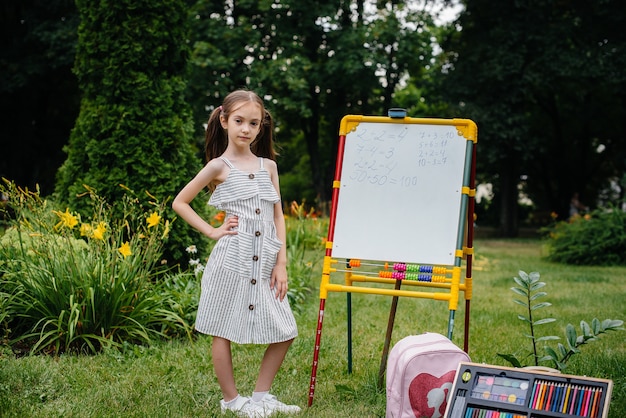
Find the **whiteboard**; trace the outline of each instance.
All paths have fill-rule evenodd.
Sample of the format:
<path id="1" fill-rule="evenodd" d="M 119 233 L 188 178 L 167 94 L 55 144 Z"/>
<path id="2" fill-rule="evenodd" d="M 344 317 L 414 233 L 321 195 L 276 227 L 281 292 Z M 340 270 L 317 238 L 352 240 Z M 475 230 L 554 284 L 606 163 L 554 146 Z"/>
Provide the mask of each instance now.
<path id="1" fill-rule="evenodd" d="M 458 237 L 465 229 L 460 227 L 462 204 L 462 192 L 469 141 L 459 133 L 455 125 L 407 123 L 359 122 L 356 127 L 345 135 L 345 139 L 338 194 L 336 201 L 336 214 L 332 250 L 333 256 L 342 258 L 450 265 L 454 265 Z"/>

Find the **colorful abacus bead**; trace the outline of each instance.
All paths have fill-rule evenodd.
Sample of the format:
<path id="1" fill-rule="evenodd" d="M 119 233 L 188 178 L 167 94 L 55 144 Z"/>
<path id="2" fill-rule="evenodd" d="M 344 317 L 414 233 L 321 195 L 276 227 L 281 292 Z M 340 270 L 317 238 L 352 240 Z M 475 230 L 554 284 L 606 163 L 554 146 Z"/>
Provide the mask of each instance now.
<path id="1" fill-rule="evenodd" d="M 445 267 L 439 266 L 435 266 L 433 269 L 433 273 L 438 274 L 443 274 L 445 275 L 447 271 L 447 268 Z"/>
<path id="2" fill-rule="evenodd" d="M 408 266 L 404 263 L 395 263 L 393 267 L 394 270 L 397 271 L 402 272 L 406 271 L 407 267 Z"/>
<path id="3" fill-rule="evenodd" d="M 411 264 L 407 265 L 407 271 L 412 272 L 419 272 L 420 270 L 420 265 L 418 264 Z"/>
<path id="4" fill-rule="evenodd" d="M 397 280 L 401 280 L 405 279 L 406 275 L 404 272 L 395 271 L 392 273 L 392 277 Z"/>

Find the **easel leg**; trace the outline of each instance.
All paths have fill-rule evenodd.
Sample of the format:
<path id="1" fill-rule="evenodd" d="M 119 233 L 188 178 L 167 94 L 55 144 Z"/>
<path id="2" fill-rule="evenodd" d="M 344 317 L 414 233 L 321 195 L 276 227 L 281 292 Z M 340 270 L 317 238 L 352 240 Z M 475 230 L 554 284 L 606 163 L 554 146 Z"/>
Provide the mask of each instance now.
<path id="1" fill-rule="evenodd" d="M 313 361 L 311 375 L 309 391 L 308 406 L 312 406 L 313 402 L 315 388 L 317 368 L 318 366 L 320 343 L 321 345 L 321 338 L 323 321 L 325 304 L 326 299 L 320 299 L 320 306 L 319 310 L 316 337 L 315 341 Z"/>
<path id="2" fill-rule="evenodd" d="M 447 334 L 448 339 L 452 340 L 452 337 L 454 325 L 455 312 L 454 310 L 450 310 L 449 317 L 448 332 L 448 336 Z"/>
<path id="3" fill-rule="evenodd" d="M 353 359 L 352 352 L 352 314 L 351 297 L 351 293 L 347 291 L 346 295 L 347 301 L 347 349 L 348 351 L 347 356 L 347 360 L 348 374 L 352 374 L 352 357 Z"/>
<path id="4" fill-rule="evenodd" d="M 385 340 L 383 350 L 379 371 L 378 375 L 378 379 L 377 386 L 379 390 L 383 388 L 384 378 L 388 356 L 390 343 L 392 335 L 395 319 L 399 297 L 397 296 L 393 296 L 392 301 L 388 322 Z M 395 290 L 399 290 L 401 286 L 401 280 L 396 280 L 395 286 Z"/>
<path id="5" fill-rule="evenodd" d="M 470 314 L 470 300 L 466 300 L 465 306 L 464 337 L 464 352 L 469 353 L 469 336 Z"/>

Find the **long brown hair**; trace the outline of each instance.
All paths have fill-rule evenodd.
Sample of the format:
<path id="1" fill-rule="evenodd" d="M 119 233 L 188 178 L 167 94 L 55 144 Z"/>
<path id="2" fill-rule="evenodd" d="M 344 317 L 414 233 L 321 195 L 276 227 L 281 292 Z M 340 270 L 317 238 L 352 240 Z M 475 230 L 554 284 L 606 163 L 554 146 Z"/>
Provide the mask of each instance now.
<path id="1" fill-rule="evenodd" d="M 253 91 L 245 90 L 236 90 L 227 95 L 222 104 L 222 105 L 213 110 L 208 120 L 205 137 L 205 156 L 207 162 L 223 154 L 227 147 L 228 143 L 227 133 L 223 128 L 220 121 L 221 114 L 227 120 L 232 110 L 240 107 L 241 102 L 252 102 L 258 104 L 262 110 L 263 120 L 262 119 L 259 133 L 254 141 L 250 146 L 253 153 L 257 156 L 276 160 L 277 153 L 274 147 L 274 141 L 273 137 L 274 127 L 273 119 L 270 113 L 265 108 L 263 100 Z"/>

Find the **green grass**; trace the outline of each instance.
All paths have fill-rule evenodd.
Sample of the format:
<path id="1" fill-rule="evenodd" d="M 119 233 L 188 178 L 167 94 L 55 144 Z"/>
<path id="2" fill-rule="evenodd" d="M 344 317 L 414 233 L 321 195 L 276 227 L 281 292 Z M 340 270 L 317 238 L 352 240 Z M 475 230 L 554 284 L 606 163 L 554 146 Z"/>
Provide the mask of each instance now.
<path id="1" fill-rule="evenodd" d="M 220 392 L 212 370 L 209 338 L 201 337 L 192 343 L 185 341 L 161 344 L 148 348 L 127 346 L 123 352 L 108 351 L 96 356 L 31 356 L 15 358 L 6 350 L 0 353 L 0 417 L 209 417 L 219 415 Z M 554 304 L 541 315 L 556 317 L 556 323 L 546 325 L 543 334 L 563 336 L 565 325 L 569 322 L 578 327 L 580 320 L 626 319 L 624 299 L 626 267 L 572 267 L 543 261 L 541 242 L 533 240 L 479 240 L 475 243 L 474 290 L 470 311 L 470 356 L 473 361 L 499 365 L 507 365 L 496 353 L 518 353 L 531 349 L 523 335 L 527 331 L 517 317 L 521 307 L 513 303 L 513 278 L 519 270 L 540 272 L 542 281 L 547 283 L 545 300 Z M 307 301 L 298 318 L 299 333 L 273 386 L 273 391 L 282 400 L 303 406 L 303 417 L 377 417 L 385 414 L 385 393 L 376 387 L 391 298 L 386 296 L 354 294 L 352 298 L 353 312 L 353 373 L 347 374 L 346 311 L 346 293 L 331 293 L 327 298 L 314 403 L 311 408 L 306 408 L 319 303 L 317 290 Z M 601 335 L 600 340 L 582 347 L 582 353 L 570 360 L 566 373 L 613 379 L 614 383 L 610 418 L 626 417 L 626 331 Z M 447 303 L 422 299 L 400 298 L 392 343 L 408 335 L 429 331 L 446 334 L 448 318 Z M 234 346 L 235 375 L 242 394 L 250 394 L 264 346 Z M 462 302 L 457 313 L 453 341 L 462 347 L 465 308 Z M 316 269 L 321 273 L 322 252 L 316 259 Z"/>

